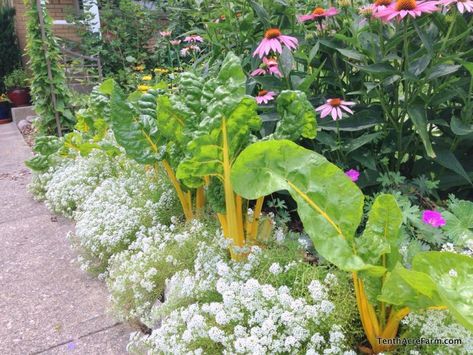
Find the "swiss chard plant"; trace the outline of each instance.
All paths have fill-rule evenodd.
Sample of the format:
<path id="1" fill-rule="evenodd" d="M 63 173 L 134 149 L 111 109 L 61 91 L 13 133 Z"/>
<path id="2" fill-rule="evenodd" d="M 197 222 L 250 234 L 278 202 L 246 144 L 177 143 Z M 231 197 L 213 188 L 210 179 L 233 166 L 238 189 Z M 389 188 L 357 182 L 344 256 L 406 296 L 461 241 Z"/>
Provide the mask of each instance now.
<path id="1" fill-rule="evenodd" d="M 231 176 L 232 185 L 236 193 L 248 199 L 255 199 L 280 190 L 287 190 L 297 203 L 299 216 L 319 255 L 341 269 L 352 273 L 354 288 L 361 320 L 367 338 L 374 353 L 391 350 L 392 346 L 384 345 L 381 339 L 395 338 L 401 321 L 411 310 L 448 308 L 460 323 L 473 331 L 473 259 L 467 256 L 446 252 L 420 252 L 414 258 L 410 269 L 404 266 L 398 250 L 400 238 L 399 232 L 402 222 L 402 214 L 393 195 L 385 194 L 378 196 L 373 204 L 363 231 L 359 232 L 363 212 L 364 196 L 358 187 L 340 169 L 320 155 L 285 139 L 253 143 L 241 153 L 233 165 Z"/>
<path id="2" fill-rule="evenodd" d="M 190 114 L 200 117 L 198 124 L 194 125 L 191 139 L 188 144 L 185 158 L 179 164 L 176 176 L 187 186 L 197 188 L 208 185 L 209 198 L 216 202 L 212 206 L 216 211 L 226 237 L 232 239 L 235 247 L 241 248 L 248 242 L 254 242 L 258 231 L 258 225 L 263 203 L 264 196 L 259 196 L 255 205 L 255 211 L 250 221 L 247 217 L 248 202 L 234 192 L 230 174 L 233 163 L 243 149 L 253 141 L 260 139 L 261 119 L 257 112 L 257 105 L 253 97 L 246 95 L 246 76 L 242 68 L 240 59 L 230 52 L 226 57 L 217 76 L 207 81 L 198 94 L 199 98 L 195 101 L 197 91 L 189 91 L 187 97 L 188 102 L 195 103 L 195 107 L 189 106 L 195 111 Z M 285 91 L 280 94 L 276 104 L 280 119 L 273 133 L 263 139 L 283 138 L 296 140 L 301 137 L 314 138 L 316 133 L 315 127 L 315 115 L 312 107 L 302 92 L 292 91 Z M 158 102 L 158 117 L 163 104 Z"/>

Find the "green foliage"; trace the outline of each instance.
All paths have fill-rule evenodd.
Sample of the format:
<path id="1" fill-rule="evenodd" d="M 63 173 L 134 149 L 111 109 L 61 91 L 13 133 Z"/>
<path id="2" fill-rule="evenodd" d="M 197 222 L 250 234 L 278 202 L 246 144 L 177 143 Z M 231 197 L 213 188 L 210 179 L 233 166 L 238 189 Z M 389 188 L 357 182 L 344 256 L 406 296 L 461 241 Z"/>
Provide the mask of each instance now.
<path id="1" fill-rule="evenodd" d="M 47 170 L 54 162 L 56 153 L 60 150 L 63 145 L 63 141 L 55 136 L 41 136 L 36 138 L 35 143 L 33 150 L 36 156 L 24 162 L 28 167 L 34 171 L 42 172 Z"/>
<path id="2" fill-rule="evenodd" d="M 21 88 L 25 88 L 29 86 L 28 79 L 26 72 L 22 69 L 15 69 L 5 76 L 4 80 L 4 84 L 7 89 Z"/>
<path id="3" fill-rule="evenodd" d="M 63 69 L 60 65 L 60 51 L 57 43 L 52 33 L 52 20 L 45 8 L 37 9 L 36 1 L 30 0 L 24 0 L 27 11 L 27 48 L 29 59 L 29 64 L 32 75 L 31 90 L 35 111 L 40 117 L 37 125 L 40 134 L 54 134 L 58 129 L 55 118 L 56 111 L 58 114 L 62 130 L 66 132 L 71 129 L 74 123 L 74 117 L 69 107 L 70 94 L 66 85 L 65 73 Z M 46 35 L 44 42 L 43 40 L 39 24 L 38 11 L 42 11 L 44 18 L 44 28 Z M 51 63 L 52 83 L 48 77 L 47 60 Z M 56 104 L 54 107 L 50 93 L 54 93 L 56 97 Z"/>
<path id="4" fill-rule="evenodd" d="M 381 301 L 400 306 L 416 307 L 446 306 L 465 327 L 473 329 L 471 294 L 471 277 L 473 261 L 470 257 L 444 252 L 425 252 L 414 256 L 412 270 L 405 269 L 400 263 L 398 249 L 402 215 L 393 195 L 381 195 L 377 197 L 372 207 L 365 230 L 361 237 L 356 238 L 355 233 L 360 222 L 363 206 L 363 196 L 357 186 L 346 177 L 343 172 L 318 154 L 298 146 L 290 141 L 281 140 L 255 143 L 244 150 L 237 159 L 233 167 L 232 180 L 235 191 L 246 198 L 255 199 L 279 190 L 288 190 L 297 203 L 299 215 L 318 253 L 341 269 L 354 272 L 360 271 L 360 275 L 366 284 L 366 291 L 371 302 L 377 298 Z M 361 317 L 368 315 L 360 309 Z M 387 274 L 381 283 L 379 277 Z"/>
<path id="5" fill-rule="evenodd" d="M 0 93 L 4 91 L 5 87 L 4 81 L 6 75 L 16 68 L 21 67 L 21 53 L 18 44 L 15 28 L 15 9 L 5 5 L 6 6 L 0 6 Z"/>

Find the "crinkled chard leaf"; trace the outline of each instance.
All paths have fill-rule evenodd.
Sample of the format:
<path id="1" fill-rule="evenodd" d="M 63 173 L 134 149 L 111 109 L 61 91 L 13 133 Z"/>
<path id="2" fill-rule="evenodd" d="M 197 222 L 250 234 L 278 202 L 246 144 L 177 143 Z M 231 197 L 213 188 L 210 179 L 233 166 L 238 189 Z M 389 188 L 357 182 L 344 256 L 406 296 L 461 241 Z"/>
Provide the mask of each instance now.
<path id="1" fill-rule="evenodd" d="M 362 218 L 364 196 L 358 187 L 337 167 L 329 162 L 319 154 L 301 147 L 289 140 L 275 140 L 255 143 L 248 147 L 239 155 L 232 169 L 232 181 L 235 191 L 246 199 L 254 199 L 281 190 L 287 190 L 297 203 L 299 215 L 304 225 L 305 230 L 312 240 L 319 254 L 343 270 L 350 271 L 369 270 L 375 272 L 382 272 L 383 268 L 367 264 L 354 251 L 354 234 Z"/>

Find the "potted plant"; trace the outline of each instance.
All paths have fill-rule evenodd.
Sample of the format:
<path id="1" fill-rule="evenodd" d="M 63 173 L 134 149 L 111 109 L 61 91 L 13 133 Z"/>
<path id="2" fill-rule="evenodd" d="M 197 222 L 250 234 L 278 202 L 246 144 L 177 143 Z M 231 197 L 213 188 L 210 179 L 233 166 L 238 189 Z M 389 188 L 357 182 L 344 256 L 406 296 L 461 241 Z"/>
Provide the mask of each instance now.
<path id="1" fill-rule="evenodd" d="M 30 105 L 30 101 L 31 99 L 29 91 L 28 82 L 28 77 L 23 69 L 15 69 L 7 75 L 4 80 L 5 87 L 7 88 L 7 95 L 9 99 L 14 107 L 26 106 Z"/>
<path id="2" fill-rule="evenodd" d="M 0 97 L 0 124 L 7 123 L 11 122 L 11 118 L 10 107 L 11 106 L 10 101 L 8 98 L 5 94 L 1 94 Z"/>

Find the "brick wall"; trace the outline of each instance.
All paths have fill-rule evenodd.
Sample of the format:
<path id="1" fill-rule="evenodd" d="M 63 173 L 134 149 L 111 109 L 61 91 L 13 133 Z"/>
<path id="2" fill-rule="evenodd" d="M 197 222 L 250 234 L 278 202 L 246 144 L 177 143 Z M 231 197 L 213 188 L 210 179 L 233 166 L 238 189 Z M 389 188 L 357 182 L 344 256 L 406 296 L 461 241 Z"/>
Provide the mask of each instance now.
<path id="1" fill-rule="evenodd" d="M 68 14 L 76 8 L 76 0 L 49 0 L 47 3 L 47 10 L 50 16 L 55 20 L 65 20 Z M 26 19 L 25 8 L 23 0 L 13 0 L 13 4 L 16 10 L 16 29 L 19 41 L 20 47 L 23 51 L 26 43 Z M 74 27 L 70 25 L 55 25 L 53 27 L 53 31 L 56 36 L 76 41 L 78 40 Z"/>

